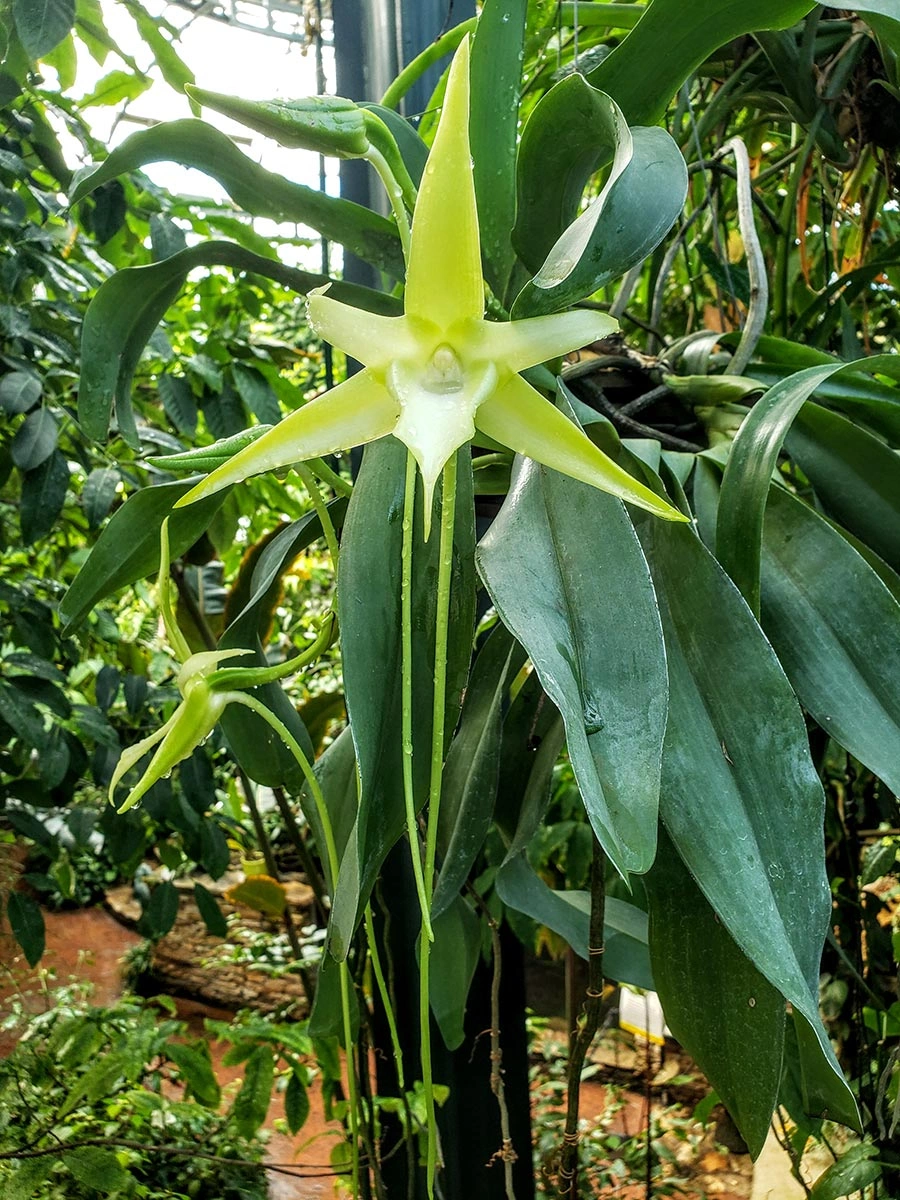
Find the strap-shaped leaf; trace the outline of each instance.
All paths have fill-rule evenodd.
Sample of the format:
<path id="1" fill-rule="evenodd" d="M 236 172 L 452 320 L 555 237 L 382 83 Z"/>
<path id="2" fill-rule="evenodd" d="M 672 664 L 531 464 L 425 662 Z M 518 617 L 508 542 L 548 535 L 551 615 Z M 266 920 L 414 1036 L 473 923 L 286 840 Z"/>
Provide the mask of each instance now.
<path id="1" fill-rule="evenodd" d="M 430 971 L 429 994 L 431 1008 L 447 1048 L 455 1051 L 462 1043 L 465 1036 L 464 1024 L 467 998 L 482 946 L 482 926 L 471 904 L 458 894 L 434 922 L 434 939 L 433 959 Z"/>
<path id="2" fill-rule="evenodd" d="M 716 914 L 745 955 L 802 1017 L 812 1035 L 806 1042 L 804 1068 L 810 1109 L 855 1125 L 857 1111 L 818 1015 L 817 988 L 821 951 L 830 918 L 831 898 L 824 866 L 824 793 L 811 761 L 802 713 L 775 654 L 730 580 L 691 530 L 637 517 L 637 524 L 660 603 L 669 671 L 670 706 L 663 757 L 660 815 L 679 854 Z"/>
<path id="3" fill-rule="evenodd" d="M 145 488 L 134 494 L 113 514 L 62 600 L 60 610 L 66 634 L 72 632 L 100 600 L 121 588 L 154 573 L 159 567 L 159 531 L 165 517 L 169 515 L 169 539 L 171 558 L 179 557 L 201 536 L 228 493 L 224 491 L 194 505 L 173 511 L 174 503 L 194 485 L 196 479 Z"/>
<path id="4" fill-rule="evenodd" d="M 650 901 L 650 947 L 654 976 L 669 1028 L 700 1066 L 733 1117 L 755 1158 L 765 1142 L 779 1090 L 786 1017 L 784 1000 L 740 950 L 694 882 L 663 829 L 660 833 L 660 855 L 644 881 Z"/>
<path id="5" fill-rule="evenodd" d="M 199 170 L 220 182 L 236 204 L 252 215 L 311 226 L 328 239 L 339 242 L 359 257 L 401 279 L 404 272 L 399 238 L 391 222 L 357 204 L 290 181 L 259 166 L 240 151 L 229 137 L 196 118 L 160 124 L 132 135 L 116 148 L 102 164 L 78 172 L 70 198 L 73 205 L 103 183 L 155 162 L 167 161 Z"/>
<path id="6" fill-rule="evenodd" d="M 500 761 L 503 707 L 510 680 L 525 662 L 525 652 L 501 624 L 490 635 L 475 662 L 466 690 L 459 728 L 448 753 L 445 765 L 438 835 L 438 850 L 442 865 L 432 901 L 432 919 L 450 905 L 464 883 L 491 827 Z"/>
<path id="7" fill-rule="evenodd" d="M 647 7 L 638 24 L 600 65 L 589 74 L 590 83 L 614 96 L 631 124 L 652 125 L 661 119 L 670 101 L 684 82 L 709 55 L 741 35 L 758 30 L 787 28 L 796 23 L 814 6 L 813 0 L 693 0 L 688 7 L 680 0 L 654 0 Z"/>
<path id="8" fill-rule="evenodd" d="M 594 172 L 607 163 L 613 163 L 606 185 L 607 190 L 632 159 L 632 136 L 620 108 L 611 97 L 591 86 L 581 74 L 573 74 L 553 86 L 536 104 L 527 121 L 522 134 L 517 163 L 517 199 L 516 222 L 513 237 L 518 254 L 530 271 L 537 272 L 555 243 L 579 213 L 584 190 Z"/>
<path id="9" fill-rule="evenodd" d="M 560 236 L 537 275 L 519 294 L 512 309 L 514 318 L 552 313 L 572 305 L 618 277 L 653 251 L 673 226 L 683 206 L 687 190 L 687 168 L 678 146 L 665 130 L 657 127 L 631 129 L 632 156 L 620 174 Z"/>
<path id="10" fill-rule="evenodd" d="M 510 236 L 516 220 L 516 159 L 519 100 L 527 0 L 495 0 L 484 6 L 472 45 L 470 74 L 472 99 L 470 129 L 473 169 L 486 278 L 497 295 L 503 298 L 515 258 Z"/>
<path id="11" fill-rule="evenodd" d="M 786 440 L 786 449 L 812 483 L 816 496 L 826 513 L 859 538 L 895 570 L 900 570 L 900 456 L 880 440 L 841 415 L 809 402 L 800 412 Z M 900 363 L 894 367 L 900 375 Z"/>
<path id="12" fill-rule="evenodd" d="M 771 388 L 745 419 L 733 443 L 722 484 L 716 531 L 716 556 L 738 587 L 754 613 L 759 614 L 759 569 L 764 514 L 771 480 L 784 440 L 793 421 L 811 395 L 835 374 L 844 371 L 858 373 L 863 368 L 874 373 L 900 377 L 900 365 L 895 356 L 882 355 L 851 364 L 831 363 L 805 368 Z"/>
<path id="13" fill-rule="evenodd" d="M 392 437 L 368 445 L 347 513 L 342 539 L 341 576 L 338 604 L 343 653 L 345 694 L 360 776 L 360 798 L 356 820 L 343 857 L 332 910 L 331 949 L 336 958 L 345 955 L 365 903 L 386 854 L 404 832 L 405 814 L 402 779 L 401 708 L 401 556 L 406 448 Z M 431 737 L 434 621 L 439 538 L 422 541 L 421 513 L 417 512 L 414 527 L 413 562 L 413 740 L 414 788 L 419 805 L 427 798 Z M 473 567 L 474 515 L 470 458 L 467 447 L 460 451 L 447 681 L 447 724 L 455 727 L 471 654 L 474 620 L 474 576 Z"/>
<path id="14" fill-rule="evenodd" d="M 767 507 L 762 564 L 762 624 L 804 708 L 833 738 L 900 794 L 900 605 L 877 575 L 845 538 L 812 509 L 779 488 L 773 488 Z"/>
<path id="15" fill-rule="evenodd" d="M 260 256 L 232 242 L 212 241 L 187 249 L 155 264 L 122 270 L 105 282 L 96 293 L 86 313 L 82 333 L 82 367 L 78 404 L 79 418 L 88 436 L 99 440 L 106 437 L 114 404 L 122 436 L 136 448 L 140 448 L 131 408 L 130 389 L 134 371 L 150 337 L 183 286 L 190 271 L 199 266 L 223 265 L 261 275 L 303 294 L 331 282 L 327 277 L 289 268 L 277 260 Z M 376 311 L 397 313 L 397 303 L 369 289 L 333 282 L 333 295 L 351 304 Z"/>
<path id="16" fill-rule="evenodd" d="M 499 516 L 478 548 L 478 568 L 503 622 L 527 649 L 546 691 L 563 716 L 570 757 L 591 823 L 607 854 L 621 873 L 647 871 L 655 852 L 660 760 L 667 705 L 665 654 L 651 578 L 623 504 L 610 496 L 529 461 L 523 461 Z"/>

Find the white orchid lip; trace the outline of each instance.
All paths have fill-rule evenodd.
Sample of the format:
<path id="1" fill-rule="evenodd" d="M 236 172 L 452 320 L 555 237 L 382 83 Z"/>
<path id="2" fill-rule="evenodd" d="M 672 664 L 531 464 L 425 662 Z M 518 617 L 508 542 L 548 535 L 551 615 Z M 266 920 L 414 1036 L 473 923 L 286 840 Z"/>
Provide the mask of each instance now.
<path id="1" fill-rule="evenodd" d="M 617 323 L 602 312 L 580 310 L 510 322 L 485 321 L 479 230 L 469 140 L 469 37 L 461 43 L 450 69 L 442 112 L 413 214 L 403 316 L 393 317 L 362 311 L 331 298 L 323 288 L 310 293 L 307 303 L 309 322 L 318 335 L 364 365 L 363 371 L 297 410 L 210 475 L 178 502 L 179 508 L 253 475 L 392 435 L 405 443 L 417 462 L 423 481 L 425 534 L 430 528 L 434 489 L 447 460 L 479 431 L 517 452 L 671 520 L 687 518 L 605 456 L 584 433 L 523 379 L 518 372 L 584 347 L 616 330 Z"/>

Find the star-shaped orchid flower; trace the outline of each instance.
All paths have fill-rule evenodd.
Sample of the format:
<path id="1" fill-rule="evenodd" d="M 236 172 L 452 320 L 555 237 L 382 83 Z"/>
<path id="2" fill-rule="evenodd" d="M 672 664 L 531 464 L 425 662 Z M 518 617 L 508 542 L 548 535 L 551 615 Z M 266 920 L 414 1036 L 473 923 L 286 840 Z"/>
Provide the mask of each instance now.
<path id="1" fill-rule="evenodd" d="M 261 702 L 244 691 L 298 670 L 319 653 L 333 636 L 333 619 L 329 613 L 321 624 L 318 636 L 310 647 L 300 655 L 274 667 L 220 667 L 228 660 L 253 653 L 243 648 L 192 653 L 177 623 L 170 596 L 168 522 L 166 518 L 160 532 L 161 551 L 158 584 L 159 607 L 168 640 L 182 665 L 175 680 L 182 699 L 170 718 L 160 729 L 123 751 L 109 785 L 108 798 L 114 803 L 115 791 L 120 781 L 154 746 L 158 747 L 142 777 L 130 791 L 118 811 L 123 812 L 135 806 L 156 781 L 166 776 L 209 737 L 229 703 L 239 703 L 254 710 L 280 732 L 284 729 Z"/>
<path id="2" fill-rule="evenodd" d="M 404 316 L 389 317 L 358 310 L 318 292 L 309 295 L 309 322 L 320 336 L 365 365 L 365 370 L 302 407 L 212 473 L 178 502 L 185 505 L 247 477 L 393 434 L 411 450 L 423 477 L 426 537 L 429 530 L 434 486 L 450 456 L 479 431 L 493 441 L 668 519 L 683 520 L 683 516 L 604 455 L 583 432 L 520 376 L 520 371 L 572 351 L 614 331 L 616 322 L 604 314 L 582 310 L 509 322 L 486 321 L 479 232 L 469 141 L 469 37 L 460 44 L 450 69 L 443 110 L 415 205 L 406 278 Z"/>

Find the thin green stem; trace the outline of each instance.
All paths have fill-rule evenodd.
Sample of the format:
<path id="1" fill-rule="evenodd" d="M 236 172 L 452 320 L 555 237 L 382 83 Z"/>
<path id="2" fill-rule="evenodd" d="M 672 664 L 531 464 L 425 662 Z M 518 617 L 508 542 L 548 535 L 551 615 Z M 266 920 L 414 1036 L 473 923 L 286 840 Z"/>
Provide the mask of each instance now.
<path id="1" fill-rule="evenodd" d="M 339 557 L 339 546 L 333 523 L 325 501 L 320 491 L 313 473 L 306 463 L 297 463 L 294 467 L 308 493 L 314 509 L 319 518 L 327 546 L 332 559 L 335 580 L 337 576 Z"/>
<path id="2" fill-rule="evenodd" d="M 325 841 L 332 896 L 337 882 L 339 862 L 331 821 L 320 785 L 303 749 L 282 721 L 254 696 L 238 692 L 232 694 L 230 699 L 249 708 L 266 721 L 284 742 L 296 760 L 309 787 L 317 812 Z M 348 1089 L 348 1101 L 352 1162 L 353 1196 L 358 1197 L 360 1172 L 359 1153 L 359 1102 L 353 1057 L 353 1040 L 349 998 L 350 978 L 348 961 L 344 959 L 338 963 L 341 997 L 342 1019 L 345 1042 Z"/>
<path id="3" fill-rule="evenodd" d="M 405 1084 L 402 1052 L 395 1015 L 383 969 L 378 951 L 371 906 L 367 904 L 364 911 L 364 922 L 373 972 L 381 1001 L 384 1009 L 389 1028 L 398 1079 L 398 1085 L 401 1095 L 405 1090 Z"/>
<path id="4" fill-rule="evenodd" d="M 348 497 L 352 495 L 353 485 L 330 467 L 322 458 L 311 458 L 306 461 L 323 482 L 327 483 L 336 493 Z"/>
<path id="5" fill-rule="evenodd" d="M 435 63 L 455 50 L 468 32 L 476 30 L 477 18 L 473 17 L 450 29 L 427 47 L 402 70 L 393 81 L 382 97 L 381 104 L 385 107 L 396 109 L 404 96 L 423 74 Z"/>
<path id="6" fill-rule="evenodd" d="M 426 836 L 425 875 L 429 919 L 427 929 L 424 911 L 422 935 L 420 942 L 420 982 L 419 1003 L 422 1070 L 426 1104 L 427 1148 L 426 1175 L 429 1198 L 433 1196 L 437 1159 L 437 1130 L 433 1088 L 430 1028 L 430 956 L 433 933 L 428 937 L 443 775 L 446 708 L 447 655 L 456 499 L 457 455 L 453 453 L 444 468 L 441 507 L 441 523 L 435 628 L 434 679 L 429 806 Z"/>
<path id="7" fill-rule="evenodd" d="M 415 883 L 427 942 L 433 940 L 430 919 L 430 892 L 426 888 L 420 851 L 413 778 L 412 691 L 412 560 L 416 475 L 416 463 L 409 452 L 407 456 L 402 529 L 401 581 L 401 657 L 402 661 L 401 702 L 402 771 L 407 831 L 409 840 Z"/>
<path id="8" fill-rule="evenodd" d="M 376 147 L 371 144 L 363 157 L 372 164 L 379 175 L 387 193 L 397 225 L 405 261 L 409 262 L 411 230 L 402 188 L 386 159 Z"/>
<path id="9" fill-rule="evenodd" d="M 280 679 L 303 669 L 320 656 L 333 642 L 336 629 L 336 615 L 332 612 L 328 612 L 323 619 L 314 642 L 302 653 L 279 664 L 268 667 L 243 667 L 219 668 L 207 677 L 207 685 L 216 690 L 238 686 L 247 688 L 260 686 Z"/>

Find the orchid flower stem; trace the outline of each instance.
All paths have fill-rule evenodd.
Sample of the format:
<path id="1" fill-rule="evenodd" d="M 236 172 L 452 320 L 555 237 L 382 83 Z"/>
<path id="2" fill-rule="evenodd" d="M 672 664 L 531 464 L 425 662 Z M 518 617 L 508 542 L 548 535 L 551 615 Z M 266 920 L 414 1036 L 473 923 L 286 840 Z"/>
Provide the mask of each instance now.
<path id="1" fill-rule="evenodd" d="M 447 655 L 456 499 L 457 455 L 453 453 L 444 467 L 441 507 L 441 522 L 435 628 L 433 711 L 432 726 L 430 786 L 425 859 L 425 878 L 430 923 L 430 918 L 444 762 L 444 731 L 446 716 Z M 433 933 L 428 938 L 424 918 L 420 944 L 420 1027 L 423 1080 L 426 1102 L 427 1148 L 426 1172 L 428 1195 L 433 1196 L 437 1157 L 437 1130 L 433 1088 L 430 1030 L 430 956 Z"/>
<path id="2" fill-rule="evenodd" d="M 229 698 L 248 707 L 263 719 L 283 741 L 296 760 L 310 789 L 324 837 L 332 897 L 337 880 L 339 860 L 331 821 L 320 785 L 303 749 L 282 721 L 254 696 L 238 691 Z M 344 959 L 339 964 L 342 1017 L 346 1054 L 349 1120 L 351 1141 L 353 1196 L 359 1196 L 359 1101 L 353 1056 L 354 1045 L 350 1012 L 350 975 L 348 962 Z"/>
<path id="3" fill-rule="evenodd" d="M 398 1085 L 401 1095 L 405 1092 L 405 1084 L 402 1052 L 394 1010 L 378 950 L 371 905 L 367 904 L 364 911 L 365 927 L 374 976 L 389 1028 L 398 1079 Z"/>
<path id="4" fill-rule="evenodd" d="M 467 33 L 477 28 L 477 19 L 472 17 L 449 30 L 433 42 L 400 72 L 382 97 L 381 104 L 385 107 L 396 109 L 404 95 L 428 69 L 442 58 L 456 49 Z"/>
<path id="5" fill-rule="evenodd" d="M 405 262 L 409 261 L 411 235 L 410 221 L 404 201 L 403 190 L 385 158 L 376 147 L 370 144 L 364 157 L 375 168 L 386 190 L 397 225 Z"/>
<path id="6" fill-rule="evenodd" d="M 306 463 L 297 463 L 294 469 L 306 488 L 314 509 L 320 520 L 328 549 L 332 559 L 335 581 L 337 576 L 339 557 L 339 546 L 333 523 L 326 503 L 320 491 L 313 473 Z"/>
<path id="7" fill-rule="evenodd" d="M 219 668 L 208 677 L 208 683 L 218 689 L 230 686 L 246 687 L 255 687 L 276 681 L 301 670 L 317 659 L 331 645 L 335 638 L 336 620 L 334 613 L 328 612 L 322 622 L 316 637 L 309 647 L 300 654 L 279 664 L 268 667 L 231 667 Z"/>
<path id="8" fill-rule="evenodd" d="M 420 851 L 413 778 L 412 699 L 412 562 L 416 475 L 416 466 L 412 453 L 407 454 L 402 531 L 401 580 L 402 700 L 402 766 L 406 821 L 415 882 L 426 940 L 433 940 L 430 919 L 430 892 L 426 890 Z"/>
<path id="9" fill-rule="evenodd" d="M 352 495 L 353 485 L 333 469 L 321 458 L 312 458 L 308 460 L 309 464 L 322 481 L 328 484 L 338 494 L 348 497 Z"/>

